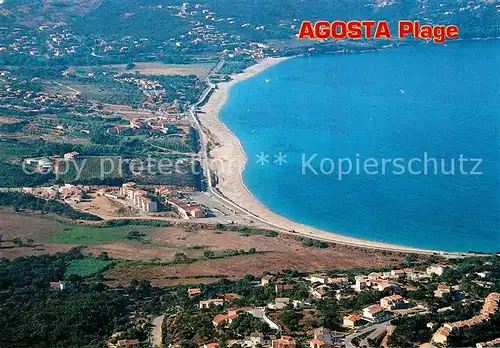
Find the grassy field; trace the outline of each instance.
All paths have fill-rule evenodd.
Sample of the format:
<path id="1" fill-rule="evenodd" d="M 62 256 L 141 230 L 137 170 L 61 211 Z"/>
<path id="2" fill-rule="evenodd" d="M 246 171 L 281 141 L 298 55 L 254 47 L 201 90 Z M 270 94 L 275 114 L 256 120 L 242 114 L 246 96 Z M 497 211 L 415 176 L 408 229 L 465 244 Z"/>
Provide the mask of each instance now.
<path id="1" fill-rule="evenodd" d="M 109 227 L 100 227 L 71 225 L 67 225 L 64 229 L 57 230 L 45 237 L 46 241 L 51 243 L 83 245 L 91 245 L 104 243 L 123 242 L 132 242 L 126 238 L 128 233 L 131 231 L 137 231 L 145 234 L 153 229 L 152 227 L 142 226 L 131 226 Z"/>
<path id="2" fill-rule="evenodd" d="M 112 261 L 98 259 L 98 258 L 89 257 L 87 258 L 70 261 L 68 265 L 65 273 L 65 277 L 68 277 L 73 274 L 78 275 L 84 278 L 92 277 L 98 274 L 107 270 L 114 262 Z"/>
<path id="3" fill-rule="evenodd" d="M 134 68 L 130 70 L 126 70 L 126 64 L 121 64 L 105 65 L 100 68 L 111 69 L 121 73 L 133 73 L 137 71 L 143 75 L 166 76 L 184 76 L 195 75 L 200 78 L 204 78 L 214 66 L 214 63 L 186 64 L 166 64 L 159 62 L 136 62 Z M 90 71 L 96 67 L 76 66 L 71 69 L 87 70 L 86 69 Z"/>
<path id="4" fill-rule="evenodd" d="M 99 179 L 99 180 L 114 179 L 121 178 L 122 176 L 121 164 L 118 157 L 108 156 L 109 157 L 99 156 L 94 157 L 88 157 L 69 162 L 61 161 L 59 164 L 59 172 L 60 170 L 59 178 L 65 182 L 87 182 Z M 78 175 L 78 171 L 80 171 L 80 175 Z"/>

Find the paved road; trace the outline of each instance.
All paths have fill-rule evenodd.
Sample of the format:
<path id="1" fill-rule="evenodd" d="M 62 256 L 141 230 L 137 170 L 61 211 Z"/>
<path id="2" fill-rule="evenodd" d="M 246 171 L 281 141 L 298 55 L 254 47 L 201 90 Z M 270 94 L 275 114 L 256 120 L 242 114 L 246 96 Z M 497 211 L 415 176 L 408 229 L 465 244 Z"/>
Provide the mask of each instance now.
<path id="1" fill-rule="evenodd" d="M 164 316 L 163 314 L 162 316 L 157 317 L 153 320 L 152 324 L 153 326 L 152 337 L 152 341 L 153 347 L 162 347 L 162 329 L 161 327 L 163 322 Z"/>

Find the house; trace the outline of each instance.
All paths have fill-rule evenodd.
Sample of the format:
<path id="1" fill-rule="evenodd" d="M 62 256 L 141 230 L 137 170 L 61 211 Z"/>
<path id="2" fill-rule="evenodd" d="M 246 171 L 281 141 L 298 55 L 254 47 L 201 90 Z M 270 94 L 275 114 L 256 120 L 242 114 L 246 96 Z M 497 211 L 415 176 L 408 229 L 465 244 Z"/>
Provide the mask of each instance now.
<path id="1" fill-rule="evenodd" d="M 285 284 L 282 282 L 276 282 L 275 287 L 275 292 L 277 293 L 280 291 L 292 291 L 294 288 L 294 286 L 290 284 Z"/>
<path id="2" fill-rule="evenodd" d="M 261 286 L 265 286 L 271 283 L 274 279 L 275 278 L 271 275 L 266 275 L 261 278 Z"/>
<path id="3" fill-rule="evenodd" d="M 414 274 L 414 270 L 409 268 L 404 268 L 406 269 L 401 269 L 391 270 L 390 274 L 391 278 L 403 279 L 404 278 L 410 277 Z"/>
<path id="4" fill-rule="evenodd" d="M 147 191 L 138 189 L 135 183 L 131 182 L 127 182 L 122 185 L 121 191 L 121 195 L 131 201 L 132 201 L 133 205 L 140 209 L 144 212 L 154 212 L 158 211 L 158 206 L 156 202 L 146 196 L 148 195 Z"/>
<path id="5" fill-rule="evenodd" d="M 216 327 L 221 327 L 229 325 L 233 322 L 232 321 L 238 317 L 238 313 L 235 311 L 231 311 L 227 313 L 229 314 L 220 314 L 216 315 L 212 321 L 213 325 Z"/>
<path id="6" fill-rule="evenodd" d="M 381 272 L 372 272 L 367 276 L 368 280 L 374 280 L 381 279 L 383 275 Z"/>
<path id="7" fill-rule="evenodd" d="M 199 304 L 199 309 L 209 309 L 218 306 L 223 306 L 224 304 L 224 300 L 222 299 L 208 299 L 210 300 L 200 301 Z"/>
<path id="8" fill-rule="evenodd" d="M 317 339 L 315 338 L 310 341 L 310 348 L 326 348 L 331 346 L 331 344 L 330 342 L 326 342 L 320 339 Z"/>
<path id="9" fill-rule="evenodd" d="M 355 328 L 361 324 L 361 318 L 359 315 L 355 314 L 350 314 L 352 315 L 344 316 L 343 319 L 343 326 L 346 327 L 351 328 Z"/>
<path id="10" fill-rule="evenodd" d="M 187 291 L 188 297 L 190 297 L 190 298 L 201 294 L 201 289 L 197 288 L 189 288 Z"/>
<path id="11" fill-rule="evenodd" d="M 446 344 L 448 341 L 448 337 L 450 336 L 451 332 L 452 331 L 447 328 L 443 327 L 441 327 L 433 334 L 432 339 L 431 341 L 434 343 Z"/>
<path id="12" fill-rule="evenodd" d="M 405 302 L 402 296 L 398 295 L 391 295 L 393 296 L 388 296 L 381 299 L 380 302 L 380 307 L 381 307 L 386 310 L 390 310 L 399 309 L 405 308 L 407 306 L 407 302 Z"/>
<path id="13" fill-rule="evenodd" d="M 363 309 L 363 315 L 362 313 L 363 318 L 370 322 L 379 322 L 384 320 L 388 318 L 388 315 L 381 306 L 377 305 L 373 305 Z"/>
<path id="14" fill-rule="evenodd" d="M 321 299 L 326 295 L 327 295 L 330 288 L 328 285 L 320 284 L 319 285 L 317 284 L 316 286 L 312 286 L 309 288 L 309 292 L 312 297 L 316 299 Z"/>
<path id="15" fill-rule="evenodd" d="M 50 291 L 62 291 L 70 289 L 71 285 L 70 283 L 62 281 L 57 281 L 59 282 L 49 282 L 49 285 Z"/>
<path id="16" fill-rule="evenodd" d="M 446 266 L 440 265 L 432 265 L 428 267 L 427 266 L 426 272 L 428 275 L 432 275 L 434 274 L 440 276 L 442 276 L 444 272 L 448 269 L 450 269 Z"/>
<path id="17" fill-rule="evenodd" d="M 275 301 L 275 308 L 279 310 L 279 309 L 283 309 L 288 306 L 289 302 L 290 304 L 290 299 L 288 298 L 276 298 Z"/>
<path id="18" fill-rule="evenodd" d="M 434 334 L 432 338 L 432 342 L 437 343 L 441 343 L 446 344 L 449 336 L 453 334 L 462 328 L 471 328 L 490 324 L 491 320 L 490 316 L 495 313 L 498 309 L 499 304 L 500 300 L 500 293 L 490 293 L 485 300 L 482 308 L 480 314 L 473 317 L 471 319 L 448 323 L 443 324 Z"/>
<path id="19" fill-rule="evenodd" d="M 360 292 L 368 287 L 369 281 L 368 279 L 363 276 L 356 276 L 355 279 L 355 284 L 353 287 L 356 292 Z"/>
<path id="20" fill-rule="evenodd" d="M 333 285 L 340 286 L 344 286 L 350 283 L 348 277 L 337 277 L 335 278 L 328 278 L 327 283 Z"/>
<path id="21" fill-rule="evenodd" d="M 50 160 L 47 158 L 28 158 L 30 159 L 25 159 L 24 162 L 25 163 L 29 165 L 33 165 L 45 170 L 50 169 L 52 168 L 52 164 Z"/>
<path id="22" fill-rule="evenodd" d="M 130 121 L 130 126 L 131 128 L 135 128 L 137 129 L 142 128 L 146 126 L 146 123 L 144 119 L 140 118 L 135 118 Z"/>
<path id="23" fill-rule="evenodd" d="M 243 345 L 246 346 L 253 347 L 257 347 L 257 345 L 261 345 L 261 346 L 265 344 L 264 334 L 260 332 L 253 332 L 255 333 L 251 333 L 247 338 L 246 336 Z"/>
<path id="24" fill-rule="evenodd" d="M 123 340 L 119 340 L 117 344 L 117 347 L 133 347 L 131 348 L 139 347 L 139 340 L 137 339 L 125 339 Z"/>
<path id="25" fill-rule="evenodd" d="M 158 211 L 158 207 L 156 202 L 149 198 L 142 196 L 138 196 L 136 200 L 135 201 L 135 205 L 140 208 L 143 212 L 154 212 Z"/>
<path id="26" fill-rule="evenodd" d="M 449 294 L 451 293 L 451 289 L 450 285 L 444 284 L 438 284 L 437 288 L 434 292 L 434 297 L 442 298 L 444 294 Z"/>
<path id="27" fill-rule="evenodd" d="M 164 200 L 169 204 L 174 207 L 182 218 L 187 220 L 191 218 L 200 218 L 204 216 L 204 210 L 202 206 L 195 204 L 190 204 L 186 203 L 179 199 L 174 197 Z"/>
<path id="28" fill-rule="evenodd" d="M 68 152 L 70 153 L 65 153 L 63 156 L 65 161 L 73 160 L 79 156 L 79 153 L 77 152 Z"/>
<path id="29" fill-rule="evenodd" d="M 393 284 L 385 280 L 381 280 L 383 281 L 376 281 L 372 282 L 372 288 L 377 289 L 375 290 L 381 291 L 390 290 L 393 286 Z"/>
<path id="30" fill-rule="evenodd" d="M 312 275 L 311 275 L 307 278 L 310 282 L 315 283 L 319 283 L 326 284 L 328 280 L 328 277 L 324 275 L 320 274 L 314 274 Z"/>
<path id="31" fill-rule="evenodd" d="M 277 339 L 273 339 L 271 345 L 272 348 L 295 348 L 295 339 L 289 336 L 281 336 L 281 338 Z"/>

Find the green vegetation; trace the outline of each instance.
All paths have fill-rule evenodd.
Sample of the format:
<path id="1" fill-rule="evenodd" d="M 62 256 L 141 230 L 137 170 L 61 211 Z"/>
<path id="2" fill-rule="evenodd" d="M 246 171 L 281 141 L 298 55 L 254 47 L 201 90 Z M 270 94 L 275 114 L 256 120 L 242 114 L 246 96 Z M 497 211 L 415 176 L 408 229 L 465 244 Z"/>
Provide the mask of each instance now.
<path id="1" fill-rule="evenodd" d="M 43 213 L 53 213 L 74 220 L 89 220 L 98 221 L 102 220 L 101 218 L 92 214 L 77 211 L 66 204 L 51 200 L 46 200 L 29 195 L 15 192 L 0 192 L 0 206 L 10 206 L 17 210 L 26 209 L 35 211 L 39 211 Z"/>
<path id="2" fill-rule="evenodd" d="M 58 182 L 65 183 L 72 183 L 91 184 L 114 181 L 119 182 L 123 181 L 122 168 L 122 164 L 119 157 L 105 156 L 100 157 L 87 157 L 70 161 L 60 161 L 58 164 Z"/>
<path id="3" fill-rule="evenodd" d="M 114 262 L 112 261 L 91 257 L 85 257 L 87 258 L 73 260 L 68 263 L 66 268 L 64 277 L 67 279 L 71 278 L 71 276 L 76 275 L 83 278 L 89 278 L 101 273 L 108 269 Z"/>
<path id="4" fill-rule="evenodd" d="M 44 174 L 28 171 L 24 171 L 21 165 L 13 164 L 4 161 L 0 161 L 0 182 L 2 187 L 25 187 L 40 186 L 54 179 L 55 176 L 52 173 Z"/>
<path id="5" fill-rule="evenodd" d="M 0 325 L 2 332 L 0 339 L 0 346 L 13 348 L 36 347 L 42 348 L 65 347 L 104 347 L 107 339 L 116 331 L 123 332 L 118 338 L 137 338 L 144 342 L 149 335 L 148 329 L 141 329 L 128 319 L 133 312 L 138 310 L 153 313 L 169 308 L 161 301 L 166 291 L 152 287 L 146 282 L 133 282 L 130 287 L 117 292 L 101 283 L 84 283 L 78 275 L 71 276 L 76 271 L 90 271 L 93 266 L 79 250 L 75 249 L 67 253 L 48 256 L 21 258 L 10 261 L 4 259 L 0 260 Z M 70 285 L 67 290 L 54 292 L 50 290 L 49 283 L 63 280 L 69 271 Z M 173 305 L 176 301 L 170 301 Z"/>
<path id="6" fill-rule="evenodd" d="M 241 233 L 245 235 L 262 235 L 268 237 L 277 237 L 278 233 L 274 231 L 256 228 L 252 228 L 247 226 L 233 225 L 215 224 L 214 229 L 218 230 L 227 231 L 231 231 Z"/>
<path id="7" fill-rule="evenodd" d="M 141 235 L 148 231 L 149 227 L 127 226 L 107 227 L 97 226 L 73 225 L 68 224 L 67 227 L 62 230 L 53 232 L 50 236 L 46 237 L 47 241 L 54 243 L 82 245 L 92 245 L 96 244 L 117 242 L 130 241 L 132 240 L 129 235 L 131 231 L 141 232 Z"/>
<path id="8" fill-rule="evenodd" d="M 303 238 L 305 239 L 302 239 L 302 245 L 307 247 L 324 248 L 328 248 L 329 244 L 325 242 L 320 241 L 307 238 Z"/>

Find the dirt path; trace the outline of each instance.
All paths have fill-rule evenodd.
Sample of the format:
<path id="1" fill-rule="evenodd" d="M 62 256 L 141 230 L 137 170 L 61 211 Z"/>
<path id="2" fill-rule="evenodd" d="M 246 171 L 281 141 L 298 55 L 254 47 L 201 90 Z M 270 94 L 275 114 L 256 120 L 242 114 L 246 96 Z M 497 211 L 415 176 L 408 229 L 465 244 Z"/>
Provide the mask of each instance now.
<path id="1" fill-rule="evenodd" d="M 161 348 L 163 346 L 162 343 L 162 325 L 164 317 L 164 315 L 157 317 L 153 320 L 152 342 L 153 346 L 153 347 L 157 347 Z"/>

